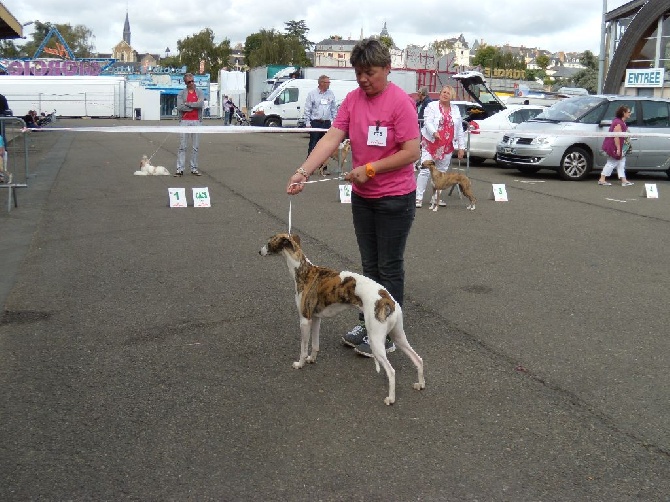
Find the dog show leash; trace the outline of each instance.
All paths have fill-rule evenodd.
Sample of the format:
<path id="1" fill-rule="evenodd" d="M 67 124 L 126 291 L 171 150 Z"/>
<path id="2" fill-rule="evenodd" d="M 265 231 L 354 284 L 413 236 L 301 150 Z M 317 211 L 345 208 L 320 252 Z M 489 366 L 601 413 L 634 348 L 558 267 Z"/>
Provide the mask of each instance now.
<path id="1" fill-rule="evenodd" d="M 336 177 L 317 180 L 300 182 L 296 183 L 292 183 L 290 186 L 309 184 L 337 180 L 344 180 L 344 174 Z M 289 203 L 288 226 L 288 233 L 290 236 L 292 227 L 292 196 L 289 196 Z"/>
<path id="2" fill-rule="evenodd" d="M 151 161 L 151 160 L 161 148 L 166 141 L 170 135 L 168 133 L 158 147 L 154 152 L 148 159 L 149 164 Z"/>

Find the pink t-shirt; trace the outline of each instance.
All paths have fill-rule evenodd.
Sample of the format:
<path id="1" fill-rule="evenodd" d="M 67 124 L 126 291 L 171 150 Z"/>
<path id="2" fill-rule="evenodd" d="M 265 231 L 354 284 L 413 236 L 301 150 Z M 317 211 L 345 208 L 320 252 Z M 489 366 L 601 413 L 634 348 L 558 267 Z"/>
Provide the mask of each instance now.
<path id="1" fill-rule="evenodd" d="M 369 97 L 359 88 L 349 92 L 340 107 L 332 126 L 348 134 L 351 144 L 353 168 L 390 156 L 400 150 L 400 144 L 419 137 L 418 119 L 415 103 L 407 93 L 395 84 L 389 83 L 384 91 L 377 96 Z M 380 173 L 363 184 L 353 184 L 353 192 L 366 198 L 376 198 L 387 196 L 405 195 L 417 189 L 414 174 L 414 167 L 411 163 L 396 170 Z M 368 146 L 368 135 L 370 127 L 376 128 L 378 124 L 387 130 L 386 146 Z"/>

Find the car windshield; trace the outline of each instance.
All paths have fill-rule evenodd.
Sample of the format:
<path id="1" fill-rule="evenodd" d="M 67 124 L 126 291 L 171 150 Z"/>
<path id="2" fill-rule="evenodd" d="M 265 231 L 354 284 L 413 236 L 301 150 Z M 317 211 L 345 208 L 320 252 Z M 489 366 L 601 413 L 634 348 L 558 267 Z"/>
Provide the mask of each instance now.
<path id="1" fill-rule="evenodd" d="M 538 115 L 534 120 L 544 120 L 556 122 L 577 121 L 583 116 L 607 100 L 603 99 L 605 98 L 592 96 L 580 96 L 559 101 Z"/>

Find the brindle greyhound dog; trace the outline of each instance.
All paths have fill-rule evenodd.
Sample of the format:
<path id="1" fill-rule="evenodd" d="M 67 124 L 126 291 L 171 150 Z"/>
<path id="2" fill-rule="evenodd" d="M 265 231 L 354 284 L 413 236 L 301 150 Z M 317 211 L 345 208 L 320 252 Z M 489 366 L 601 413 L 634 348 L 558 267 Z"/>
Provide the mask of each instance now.
<path id="1" fill-rule="evenodd" d="M 282 254 L 285 258 L 291 276 L 295 282 L 295 298 L 300 320 L 301 340 L 300 359 L 292 364 L 295 369 L 302 368 L 307 363 L 316 363 L 319 347 L 319 335 L 321 318 L 331 317 L 344 310 L 353 307 L 358 309 L 363 313 L 368 334 L 369 344 L 374 357 L 377 373 L 383 365 L 388 378 L 389 392 L 384 401 L 387 406 L 395 402 L 395 371 L 388 360 L 385 348 L 386 335 L 412 360 L 418 371 L 418 382 L 413 385 L 414 389 L 420 390 L 425 388 L 422 360 L 409 344 L 404 331 L 402 309 L 383 286 L 372 280 L 359 274 L 345 271 L 341 272 L 314 265 L 309 261 L 301 250 L 299 237 L 294 234 L 275 234 L 259 252 L 263 256 L 271 254 Z M 311 352 L 308 356 L 308 347 L 311 334 Z"/>
<path id="2" fill-rule="evenodd" d="M 473 194 L 469 178 L 464 174 L 450 171 L 442 172 L 437 169 L 435 162 L 431 160 L 427 160 L 422 163 L 422 167 L 429 169 L 433 186 L 433 194 L 431 198 L 431 204 L 429 209 L 436 211 L 438 210 L 441 192 L 454 185 L 458 184 L 462 193 L 469 199 L 470 203 L 466 208 L 469 210 L 475 210 L 476 199 Z"/>

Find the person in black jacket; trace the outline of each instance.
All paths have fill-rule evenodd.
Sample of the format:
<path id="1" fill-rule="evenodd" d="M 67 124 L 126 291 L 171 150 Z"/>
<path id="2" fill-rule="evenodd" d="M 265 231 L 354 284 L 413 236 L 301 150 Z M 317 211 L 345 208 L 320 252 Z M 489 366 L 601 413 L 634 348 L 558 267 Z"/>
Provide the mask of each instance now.
<path id="1" fill-rule="evenodd" d="M 417 109 L 419 122 L 419 126 L 423 128 L 423 123 L 424 113 L 426 106 L 432 101 L 428 94 L 428 88 L 424 86 L 418 90 Z"/>
<path id="2" fill-rule="evenodd" d="M 1 94 L 0 95 L 0 116 L 11 116 L 11 111 L 9 108 L 8 102 L 5 96 Z"/>

